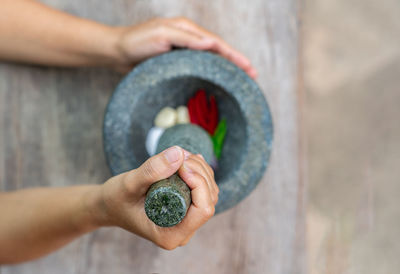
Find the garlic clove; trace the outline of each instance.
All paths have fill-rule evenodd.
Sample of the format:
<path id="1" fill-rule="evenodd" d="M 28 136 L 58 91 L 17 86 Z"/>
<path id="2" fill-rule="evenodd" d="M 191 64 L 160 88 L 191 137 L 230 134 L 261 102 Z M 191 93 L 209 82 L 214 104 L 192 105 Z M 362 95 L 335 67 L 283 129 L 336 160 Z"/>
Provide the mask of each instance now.
<path id="1" fill-rule="evenodd" d="M 164 107 L 164 108 L 160 110 L 160 111 L 155 118 L 154 123 L 155 126 L 158 127 L 163 128 L 167 128 L 171 127 L 175 125 L 177 120 L 177 114 L 176 110 L 170 107 Z"/>
<path id="2" fill-rule="evenodd" d="M 179 106 L 176 110 L 177 114 L 177 124 L 185 124 L 190 122 L 188 111 L 188 109 L 187 107 L 182 105 L 183 106 Z"/>

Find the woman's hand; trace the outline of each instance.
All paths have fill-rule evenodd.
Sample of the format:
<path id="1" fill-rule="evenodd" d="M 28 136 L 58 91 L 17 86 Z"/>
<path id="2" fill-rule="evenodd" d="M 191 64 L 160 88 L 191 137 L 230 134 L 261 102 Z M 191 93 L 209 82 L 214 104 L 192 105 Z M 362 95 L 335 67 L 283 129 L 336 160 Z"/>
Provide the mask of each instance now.
<path id="1" fill-rule="evenodd" d="M 150 158 L 139 168 L 114 177 L 102 185 L 85 185 L 51 188 L 32 188 L 9 192 L 0 193 L 0 215 L 3 219 L 0 223 L 0 264 L 22 262 L 43 256 L 65 245 L 81 235 L 92 231 L 102 226 L 118 226 L 152 241 L 161 247 L 170 250 L 187 243 L 197 229 L 207 221 L 214 213 L 214 208 L 218 200 L 218 188 L 215 182 L 213 172 L 200 155 L 193 155 L 178 147 L 172 147 L 161 153 Z M 149 220 L 144 209 L 144 203 L 146 192 L 152 183 L 168 177 L 177 171 L 191 190 L 192 202 L 185 217 L 182 222 L 173 227 L 159 227 Z"/>
<path id="2" fill-rule="evenodd" d="M 148 58 L 168 51 L 174 47 L 182 47 L 197 50 L 208 50 L 219 54 L 231 61 L 244 70 L 250 77 L 255 78 L 257 73 L 250 63 L 248 59 L 225 42 L 221 38 L 197 25 L 188 19 L 181 17 L 176 18 L 158 18 L 136 25 L 128 27 L 117 27 L 116 32 L 118 37 L 116 43 L 119 60 L 119 64 L 117 68 L 122 71 L 126 71 L 132 68 L 136 64 Z"/>
<path id="3" fill-rule="evenodd" d="M 174 47 L 183 47 L 198 50 L 208 50 L 217 53 L 231 61 L 248 73 L 250 77 L 255 78 L 257 74 L 247 58 L 230 46 L 219 37 L 183 17 L 173 18 L 158 18 L 139 24 L 131 26 L 120 26 L 114 27 L 71 15 L 47 6 L 37 1 L 15 0 L 5 0 L 1 2 L 0 11 L 7 16 L 0 17 L 0 60 L 4 60 L 45 65 L 74 67 L 81 66 L 105 66 L 114 67 L 120 71 L 127 72 L 135 65 L 148 58 L 168 51 Z"/>
<path id="4" fill-rule="evenodd" d="M 147 239 L 153 242 L 162 248 L 170 250 L 180 246 L 185 245 L 194 234 L 196 230 L 213 216 L 218 198 L 219 189 L 214 180 L 214 173 L 210 166 L 206 163 L 201 155 L 193 155 L 184 150 L 179 147 L 171 147 L 163 152 L 150 158 L 141 166 L 137 169 L 122 174 L 112 178 L 103 185 L 98 193 L 98 198 L 100 207 L 95 210 L 93 214 L 96 214 L 99 225 L 118 226 Z M 180 223 L 175 226 L 166 228 L 155 225 L 147 216 L 144 209 L 144 202 L 147 191 L 152 184 L 160 180 L 168 177 L 177 172 L 187 184 L 191 190 L 192 202 L 184 219 Z"/>

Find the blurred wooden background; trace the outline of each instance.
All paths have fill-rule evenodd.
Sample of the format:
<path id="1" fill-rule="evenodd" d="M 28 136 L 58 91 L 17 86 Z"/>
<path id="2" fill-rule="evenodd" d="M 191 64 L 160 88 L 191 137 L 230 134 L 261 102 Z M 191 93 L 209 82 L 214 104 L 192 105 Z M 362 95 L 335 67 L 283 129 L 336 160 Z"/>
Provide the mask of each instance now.
<path id="1" fill-rule="evenodd" d="M 57 252 L 42 259 L 16 266 L 5 266 L 0 269 L 0 274 L 25 273 L 215 273 L 305 273 L 304 226 L 304 188 L 300 179 L 298 129 L 297 57 L 298 43 L 297 1 L 292 0 L 218 1 L 187 1 L 171 0 L 167 1 L 121 0 L 108 1 L 92 0 L 47 0 L 43 2 L 54 7 L 76 15 L 109 24 L 133 24 L 158 16 L 186 16 L 219 35 L 250 58 L 259 72 L 258 81 L 269 102 L 274 119 L 275 133 L 271 163 L 263 180 L 254 192 L 238 206 L 214 218 L 201 228 L 188 245 L 173 251 L 163 251 L 149 242 L 117 228 L 101 229 L 83 237 Z M 44 186 L 62 186 L 75 184 L 102 183 L 110 176 L 102 150 L 102 120 L 105 107 L 109 97 L 122 76 L 105 69 L 62 69 L 1 63 L 0 68 L 0 184 L 1 190 L 13 190 L 25 187 Z"/>
<path id="2" fill-rule="evenodd" d="M 307 155 L 305 161 L 308 165 L 307 247 L 309 258 L 309 274 L 374 274 L 399 273 L 400 265 L 400 244 L 398 240 L 400 228 L 400 209 L 399 205 L 400 183 L 400 106 L 400 0 L 351 0 L 306 0 L 304 12 L 303 44 L 305 97 L 304 102 L 306 131 Z"/>

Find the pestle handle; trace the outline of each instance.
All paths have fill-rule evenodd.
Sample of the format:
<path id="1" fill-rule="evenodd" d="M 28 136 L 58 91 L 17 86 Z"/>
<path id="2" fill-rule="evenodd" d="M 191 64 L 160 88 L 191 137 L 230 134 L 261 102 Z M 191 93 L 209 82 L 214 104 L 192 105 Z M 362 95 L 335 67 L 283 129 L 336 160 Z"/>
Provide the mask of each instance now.
<path id="1" fill-rule="evenodd" d="M 145 204 L 145 211 L 150 220 L 159 226 L 164 227 L 168 227 L 176 225 L 184 218 L 191 203 L 191 195 L 189 187 L 186 184 L 176 173 L 168 178 L 154 183 L 149 189 L 146 195 Z M 209 135 L 200 127 L 190 124 L 180 124 L 167 129 L 160 138 L 157 148 L 156 154 L 172 146 L 177 145 L 194 154 L 201 153 L 209 164 L 213 156 L 213 145 Z"/>

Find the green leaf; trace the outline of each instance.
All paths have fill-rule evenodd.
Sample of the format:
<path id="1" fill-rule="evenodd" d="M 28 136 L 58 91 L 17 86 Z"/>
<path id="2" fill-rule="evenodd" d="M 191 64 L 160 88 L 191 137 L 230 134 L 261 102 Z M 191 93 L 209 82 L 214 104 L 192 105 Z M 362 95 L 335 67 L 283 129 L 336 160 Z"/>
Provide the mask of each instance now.
<path id="1" fill-rule="evenodd" d="M 226 119 L 222 119 L 218 124 L 214 134 L 212 137 L 212 141 L 214 146 L 214 151 L 217 158 L 218 159 L 220 158 L 222 150 L 225 137 L 227 130 Z"/>

